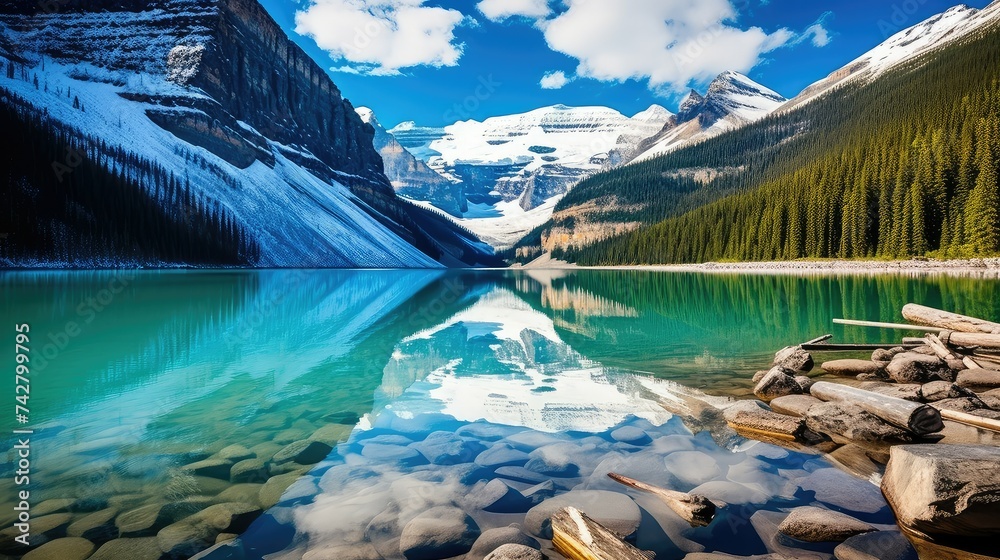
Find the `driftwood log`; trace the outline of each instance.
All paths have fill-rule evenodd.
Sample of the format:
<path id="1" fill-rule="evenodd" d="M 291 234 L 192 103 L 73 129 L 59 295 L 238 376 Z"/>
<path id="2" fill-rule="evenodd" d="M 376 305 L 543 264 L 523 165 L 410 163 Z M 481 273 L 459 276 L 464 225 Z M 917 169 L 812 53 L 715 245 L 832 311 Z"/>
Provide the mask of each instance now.
<path id="1" fill-rule="evenodd" d="M 895 323 L 879 322 L 858 320 L 840 319 L 833 319 L 833 323 L 838 324 L 853 326 L 872 327 L 877 328 L 901 330 L 907 330 L 923 332 L 930 332 L 937 333 L 944 329 L 933 327 Z"/>
<path id="2" fill-rule="evenodd" d="M 690 494 L 664 489 L 651 485 L 614 473 L 607 474 L 611 479 L 631 488 L 650 493 L 656 496 L 665 504 L 693 527 L 701 527 L 708 526 L 714 518 L 716 513 L 716 505 L 704 496 Z"/>
<path id="3" fill-rule="evenodd" d="M 956 346 L 971 347 L 977 347 L 993 349 L 1000 349 L 1000 334 L 987 334 L 943 331 L 938 335 L 943 343 Z"/>
<path id="4" fill-rule="evenodd" d="M 926 337 L 927 345 L 930 346 L 937 356 L 943 360 L 958 360 L 957 356 L 949 350 L 939 338 L 939 337 L 933 334 L 928 334 Z"/>
<path id="5" fill-rule="evenodd" d="M 553 544 L 557 551 L 570 560 L 651 560 L 653 555 L 640 550 L 622 540 L 606 528 L 575 508 L 568 507 L 559 511 L 551 517 L 551 525 L 553 533 Z"/>
<path id="6" fill-rule="evenodd" d="M 952 421 L 996 432 L 1000 432 L 1000 421 L 953 410 L 941 410 L 940 413 L 943 418 Z"/>
<path id="7" fill-rule="evenodd" d="M 903 307 L 902 313 L 905 319 L 914 323 L 927 326 L 936 327 L 940 330 L 947 330 L 961 332 L 1000 335 L 1000 323 L 991 322 L 973 317 L 962 315 L 915 304 L 909 304 Z"/>
<path id="8" fill-rule="evenodd" d="M 944 427 L 940 412 L 931 406 L 876 393 L 853 387 L 826 382 L 818 382 L 811 387 L 810 394 L 824 401 L 840 401 L 852 403 L 893 425 L 910 431 L 920 437 L 941 431 Z"/>
<path id="9" fill-rule="evenodd" d="M 804 350 L 812 352 L 817 351 L 839 352 L 842 351 L 872 351 L 882 349 L 892 349 L 897 347 L 912 348 L 923 345 L 923 339 L 917 339 L 922 342 L 913 342 L 901 344 L 869 344 L 865 343 L 861 344 L 804 344 L 801 346 Z"/>

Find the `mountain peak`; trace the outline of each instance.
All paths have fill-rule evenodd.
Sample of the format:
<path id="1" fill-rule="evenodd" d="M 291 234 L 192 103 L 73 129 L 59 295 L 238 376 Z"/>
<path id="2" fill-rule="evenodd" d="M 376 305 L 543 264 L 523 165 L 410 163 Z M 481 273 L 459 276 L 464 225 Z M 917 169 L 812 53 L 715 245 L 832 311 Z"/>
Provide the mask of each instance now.
<path id="1" fill-rule="evenodd" d="M 705 98 L 698 91 L 691 89 L 682 101 L 679 107 L 678 115 L 685 114 L 698 107 L 704 103 Z"/>
<path id="2" fill-rule="evenodd" d="M 671 112 L 662 106 L 657 104 L 653 104 L 645 110 L 635 114 L 631 118 L 632 120 L 643 121 L 665 121 L 674 115 Z"/>

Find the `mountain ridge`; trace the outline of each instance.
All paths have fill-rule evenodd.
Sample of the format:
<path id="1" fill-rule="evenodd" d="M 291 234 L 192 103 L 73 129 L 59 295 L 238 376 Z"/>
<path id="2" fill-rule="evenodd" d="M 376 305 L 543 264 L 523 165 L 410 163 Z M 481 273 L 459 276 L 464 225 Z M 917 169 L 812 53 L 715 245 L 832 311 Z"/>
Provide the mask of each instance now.
<path id="1" fill-rule="evenodd" d="M 68 131 L 74 144 L 86 148 L 89 142 L 109 146 L 98 160 L 116 173 L 128 168 L 122 187 L 133 191 L 121 196 L 152 197 L 159 208 L 148 208 L 174 227 L 184 227 L 186 214 L 204 214 L 203 234 L 210 229 L 236 227 L 255 242 L 254 259 L 233 263 L 241 266 L 384 267 L 439 267 L 444 262 L 472 265 L 492 260 L 492 251 L 446 220 L 399 200 L 382 170 L 382 159 L 373 146 L 374 130 L 360 118 L 326 73 L 292 42 L 256 0 L 168 0 L 65 2 L 52 14 L 38 6 L 4 0 L 0 5 L 6 75 L 0 78 L 0 89 L 27 105 L 18 105 L 20 113 L 36 112 L 48 119 L 33 128 L 14 131 L 30 138 L 57 128 Z M 166 250 L 151 236 L 146 246 L 97 242 L 78 250 L 66 245 L 74 235 L 121 239 L 130 217 L 94 229 L 95 208 L 84 207 L 72 217 L 32 207 L 25 189 L 40 189 L 60 205 L 60 184 L 67 176 L 75 191 L 97 188 L 78 173 L 55 177 L 34 174 L 25 168 L 22 178 L 12 177 L 3 185 L 7 196 L 23 205 L 22 212 L 47 216 L 47 223 L 5 225 L 10 234 L 0 246 L 0 258 L 8 267 L 23 263 L 81 266 L 115 262 L 115 255 L 92 253 L 103 246 L 124 250 L 119 264 L 151 266 L 195 264 L 176 260 L 157 261 L 157 254 L 184 255 L 183 250 Z M 164 186 L 183 190 L 183 205 L 155 190 Z M 51 241 L 40 253 L 24 253 L 38 235 Z M 193 243 L 198 235 L 191 231 L 187 237 L 173 237 L 174 243 Z M 429 230 L 449 240 L 440 243 Z"/>

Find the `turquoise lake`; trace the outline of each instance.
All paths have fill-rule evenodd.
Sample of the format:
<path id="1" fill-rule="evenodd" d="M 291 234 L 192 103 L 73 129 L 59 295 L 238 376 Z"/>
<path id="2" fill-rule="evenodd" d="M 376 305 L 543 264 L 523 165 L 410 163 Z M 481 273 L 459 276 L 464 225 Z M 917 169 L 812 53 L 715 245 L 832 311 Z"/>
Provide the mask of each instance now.
<path id="1" fill-rule="evenodd" d="M 15 324 L 30 324 L 31 497 L 35 540 L 28 549 L 12 541 L 16 501 L 14 440 L 6 436 L 7 456 L 0 479 L 0 554 L 16 558 L 49 541 L 67 537 L 90 540 L 98 558 L 186 558 L 237 533 L 240 538 L 207 554 L 207 558 L 355 559 L 474 558 L 458 550 L 407 552 L 407 525 L 437 507 L 468 514 L 469 538 L 517 523 L 549 553 L 544 527 L 533 527 L 529 508 L 573 491 L 601 501 L 605 493 L 621 494 L 642 518 L 633 542 L 665 560 L 707 550 L 746 555 L 781 551 L 765 537 L 775 514 L 798 505 L 818 503 L 881 526 L 894 523 L 875 485 L 837 470 L 822 458 L 745 440 L 726 428 L 718 412 L 729 400 L 752 396 L 752 373 L 768 367 L 775 350 L 831 332 L 835 342 L 897 342 L 904 333 L 832 325 L 838 317 L 900 322 L 902 305 L 913 301 L 985 318 L 1000 319 L 1000 280 L 945 276 L 780 276 L 620 271 L 244 271 L 0 272 L 3 323 L 9 338 L 0 358 L 13 372 Z M 696 490 L 726 505 L 710 527 L 691 529 L 655 500 L 627 490 L 604 476 L 612 470 L 680 491 Z M 224 522 L 206 522 L 205 509 L 225 503 Z M 18 429 L 11 390 L 4 433 Z M 799 557 L 832 558 L 831 551 L 820 546 Z M 828 488 L 843 488 L 840 496 L 823 496 Z"/>

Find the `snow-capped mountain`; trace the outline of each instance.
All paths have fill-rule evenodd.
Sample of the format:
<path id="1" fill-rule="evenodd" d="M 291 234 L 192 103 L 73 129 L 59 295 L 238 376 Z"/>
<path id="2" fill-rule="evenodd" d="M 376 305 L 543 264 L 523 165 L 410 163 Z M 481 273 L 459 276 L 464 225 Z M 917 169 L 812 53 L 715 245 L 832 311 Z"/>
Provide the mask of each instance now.
<path id="1" fill-rule="evenodd" d="M 75 166 L 101 166 L 120 177 L 135 198 L 157 205 L 148 212 L 174 230 L 198 222 L 207 230 L 231 233 L 255 249 L 244 264 L 271 267 L 292 266 L 437 267 L 443 262 L 472 264 L 490 257 L 490 249 L 443 218 L 397 198 L 373 146 L 373 129 L 364 123 L 325 72 L 294 44 L 256 0 L 172 0 L 59 2 L 59 10 L 42 10 L 43 3 L 0 1 L 0 65 L 0 102 L 25 122 L 41 123 L 28 132 L 27 125 L 13 134 L 44 136 L 47 142 L 61 141 L 51 130 L 66 134 L 69 144 L 83 154 L 66 174 L 78 192 L 93 188 Z M 92 245 L 100 249 L 102 236 L 122 238 L 87 225 L 92 210 L 83 205 L 70 220 L 55 214 L 41 228 L 59 238 L 47 254 L 2 260 L 5 266 L 62 266 L 192 264 L 185 261 L 157 262 L 155 249 L 142 248 L 154 258 L 131 259 L 63 250 L 94 229 Z M 54 180 L 45 177 L 44 182 L 6 181 L 5 198 L 31 199 L 26 194 L 52 182 L 49 192 L 63 196 Z M 30 232 L 15 231 L 5 239 L 6 247 L 26 247 Z M 203 232 L 188 230 L 189 243 L 198 243 Z M 41 216 L 40 208 L 21 209 Z"/>
<path id="2" fill-rule="evenodd" d="M 472 120 L 458 122 L 440 129 L 421 127 L 406 122 L 388 131 L 406 148 L 442 175 L 463 184 L 468 206 L 458 221 L 497 248 L 508 247 L 533 228 L 547 220 L 555 203 L 573 184 L 594 173 L 620 163 L 624 153 L 630 153 L 638 143 L 661 130 L 673 115 L 658 104 L 630 118 L 608 107 L 572 107 L 557 105 L 520 114 L 492 117 L 481 122 Z"/>
<path id="3" fill-rule="evenodd" d="M 873 49 L 805 89 L 797 96 L 779 109 L 784 111 L 809 102 L 836 87 L 858 80 L 872 80 L 887 70 L 962 38 L 982 28 L 992 20 L 1000 19 L 1000 2 L 994 2 L 980 10 L 961 4 L 893 35 Z"/>
<path id="4" fill-rule="evenodd" d="M 704 96 L 692 89 L 684 99 L 675 118 L 670 119 L 657 134 L 638 145 L 630 160 L 644 160 L 674 150 L 685 145 L 718 135 L 761 119 L 780 107 L 787 100 L 779 94 L 736 72 L 729 71 L 721 74 L 711 83 Z"/>
<path id="5" fill-rule="evenodd" d="M 372 110 L 366 107 L 360 107 L 355 109 L 363 121 L 371 125 L 375 131 L 374 146 L 382 157 L 384 170 L 397 193 L 411 199 L 430 202 L 433 206 L 452 215 L 459 216 L 468 210 L 462 183 L 448 179 L 427 166 L 425 162 L 417 158 L 400 144 L 380 123 Z"/>

